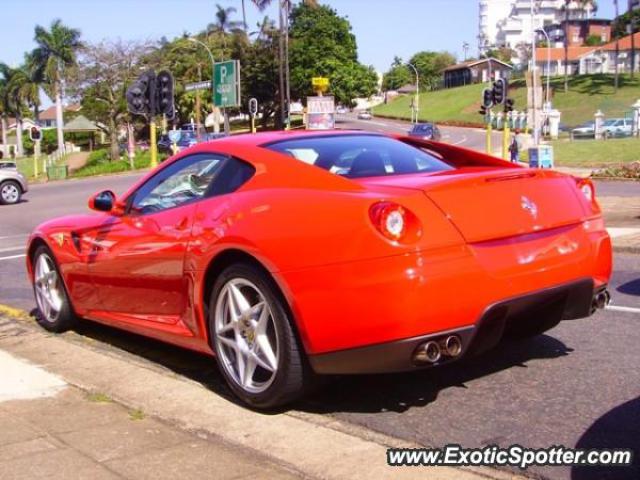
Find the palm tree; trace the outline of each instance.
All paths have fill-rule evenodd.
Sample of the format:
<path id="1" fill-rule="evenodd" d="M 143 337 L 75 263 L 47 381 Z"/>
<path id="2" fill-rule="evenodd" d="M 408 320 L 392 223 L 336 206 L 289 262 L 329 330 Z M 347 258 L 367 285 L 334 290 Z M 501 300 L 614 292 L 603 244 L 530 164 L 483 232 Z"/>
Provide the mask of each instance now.
<path id="1" fill-rule="evenodd" d="M 3 63 L 0 63 L 0 73 L 3 78 L 3 91 L 4 95 L 3 102 L 7 109 L 8 113 L 13 114 L 16 120 L 16 155 L 19 157 L 23 155 L 22 129 L 23 123 L 22 112 L 24 105 L 24 90 L 25 81 L 27 77 L 25 72 L 18 68 L 13 68 Z"/>
<path id="2" fill-rule="evenodd" d="M 53 21 L 48 31 L 40 25 L 36 25 L 34 39 L 38 46 L 31 54 L 34 76 L 44 78 L 51 88 L 56 107 L 57 144 L 60 151 L 64 152 L 62 91 L 64 78 L 68 69 L 76 64 L 76 53 L 82 45 L 80 41 L 80 31 L 66 26 L 58 19 Z"/>
<path id="3" fill-rule="evenodd" d="M 222 41 L 223 51 L 223 56 L 227 46 L 226 37 L 228 34 L 238 30 L 243 25 L 242 22 L 231 20 L 232 15 L 236 13 L 236 9 L 233 7 L 229 7 L 225 8 L 218 4 L 216 4 L 216 10 L 215 15 L 216 19 L 215 23 L 212 23 L 207 26 L 207 35 L 210 33 L 217 33 L 220 37 Z"/>
<path id="4" fill-rule="evenodd" d="M 285 106 L 290 104 L 289 67 L 288 43 L 289 29 L 289 12 L 292 7 L 292 0 L 277 0 L 279 8 L 279 23 L 280 35 L 278 52 L 280 105 L 280 120 L 282 124 L 286 124 L 287 118 Z M 273 0 L 252 0 L 252 3 L 262 12 L 271 4 Z M 318 7 L 318 0 L 301 0 L 301 2 L 313 7 Z"/>
<path id="5" fill-rule="evenodd" d="M 7 136 L 8 120 L 9 108 L 7 98 L 7 82 L 3 74 L 0 80 L 0 119 L 1 139 L 3 147 L 6 150 L 2 153 L 8 153 L 7 148 Z M 0 74 L 2 74 L 1 70 Z"/>

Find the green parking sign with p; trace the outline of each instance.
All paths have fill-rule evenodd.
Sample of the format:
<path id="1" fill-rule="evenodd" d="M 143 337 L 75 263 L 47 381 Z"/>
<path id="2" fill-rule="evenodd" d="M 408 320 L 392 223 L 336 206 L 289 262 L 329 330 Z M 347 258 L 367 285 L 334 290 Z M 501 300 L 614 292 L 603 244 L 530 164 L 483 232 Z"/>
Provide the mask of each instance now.
<path id="1" fill-rule="evenodd" d="M 213 102 L 215 106 L 222 107 L 235 107 L 240 106 L 240 66 L 239 61 L 235 60 L 231 60 L 214 64 L 214 89 Z"/>

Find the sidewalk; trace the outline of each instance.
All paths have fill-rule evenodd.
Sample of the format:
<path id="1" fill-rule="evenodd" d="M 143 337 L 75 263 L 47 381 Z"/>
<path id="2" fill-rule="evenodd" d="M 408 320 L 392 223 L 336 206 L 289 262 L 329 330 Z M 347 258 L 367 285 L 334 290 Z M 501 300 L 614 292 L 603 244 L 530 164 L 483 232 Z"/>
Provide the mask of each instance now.
<path id="1" fill-rule="evenodd" d="M 130 479 L 240 479 L 247 478 L 292 479 L 300 476 L 253 452 L 231 446 L 212 436 L 193 434 L 147 416 L 143 410 L 126 408 L 116 403 L 105 393 L 87 393 L 57 380 L 58 388 L 42 390 L 41 383 L 51 383 L 50 373 L 14 358 L 11 362 L 3 361 L 3 369 L 10 363 L 12 372 L 18 370 L 22 379 L 21 385 L 13 382 L 15 396 L 24 397 L 27 390 L 42 398 L 0 401 L 0 476 L 3 480 L 14 479 Z M 8 397 L 7 384 L 0 385 L 0 398 Z"/>

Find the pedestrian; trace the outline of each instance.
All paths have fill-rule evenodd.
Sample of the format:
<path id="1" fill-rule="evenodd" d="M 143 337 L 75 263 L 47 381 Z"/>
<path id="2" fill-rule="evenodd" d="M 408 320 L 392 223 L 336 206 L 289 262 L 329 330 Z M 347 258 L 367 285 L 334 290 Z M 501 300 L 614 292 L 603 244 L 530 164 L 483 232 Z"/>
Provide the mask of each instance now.
<path id="1" fill-rule="evenodd" d="M 520 129 L 516 129 L 510 145 L 509 147 L 510 157 L 511 162 L 518 163 L 519 161 L 519 154 L 522 148 L 522 137 Z"/>

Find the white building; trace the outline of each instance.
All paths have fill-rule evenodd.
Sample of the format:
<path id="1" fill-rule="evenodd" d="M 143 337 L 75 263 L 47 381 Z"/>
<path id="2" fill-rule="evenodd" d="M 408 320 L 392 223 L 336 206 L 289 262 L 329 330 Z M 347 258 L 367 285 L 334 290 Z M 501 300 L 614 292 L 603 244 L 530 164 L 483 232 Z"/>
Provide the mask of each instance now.
<path id="1" fill-rule="evenodd" d="M 506 47 L 514 49 L 522 43 L 531 43 L 532 28 L 538 29 L 545 26 L 559 23 L 565 19 L 565 0 L 480 0 L 480 13 L 479 50 L 481 55 L 491 48 Z M 569 5 L 569 19 L 581 19 L 592 18 L 594 11 L 593 5 L 589 3 L 583 5 L 579 2 L 573 0 Z M 534 5 L 534 20 L 532 23 L 531 8 L 532 1 Z"/>

